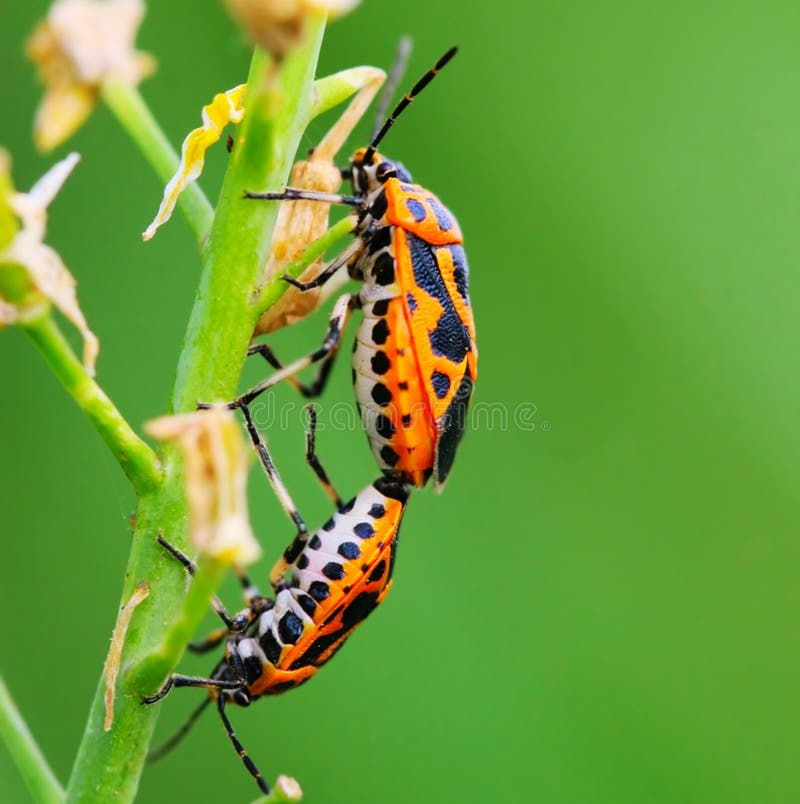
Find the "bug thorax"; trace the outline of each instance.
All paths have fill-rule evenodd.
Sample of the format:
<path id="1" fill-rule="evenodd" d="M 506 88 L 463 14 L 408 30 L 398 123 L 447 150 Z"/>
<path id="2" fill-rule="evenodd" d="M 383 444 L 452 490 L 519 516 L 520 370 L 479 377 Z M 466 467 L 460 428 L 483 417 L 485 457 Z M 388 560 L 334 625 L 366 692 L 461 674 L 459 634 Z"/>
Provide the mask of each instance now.
<path id="1" fill-rule="evenodd" d="M 388 159 L 379 153 L 373 152 L 370 160 L 367 148 L 360 148 L 355 153 L 351 162 L 349 180 L 351 181 L 354 193 L 368 197 L 390 178 L 396 178 L 404 182 L 412 182 L 412 176 L 402 163 Z"/>

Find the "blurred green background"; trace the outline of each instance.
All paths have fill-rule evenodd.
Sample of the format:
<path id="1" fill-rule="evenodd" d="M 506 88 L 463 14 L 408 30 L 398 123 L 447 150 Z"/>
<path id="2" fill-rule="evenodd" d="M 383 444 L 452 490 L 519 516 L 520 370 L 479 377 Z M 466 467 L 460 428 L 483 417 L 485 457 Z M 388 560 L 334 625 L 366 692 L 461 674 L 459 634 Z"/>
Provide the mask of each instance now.
<path id="1" fill-rule="evenodd" d="M 798 569 L 800 218 L 800 8 L 794 2 L 552 3 L 368 2 L 329 30 L 319 72 L 364 63 L 388 66 L 401 32 L 416 39 L 407 83 L 453 42 L 462 53 L 384 143 L 457 213 L 466 236 L 482 358 L 476 400 L 485 408 L 466 438 L 446 494 L 418 493 L 409 505 L 393 594 L 316 681 L 297 691 L 233 714 L 236 729 L 269 779 L 281 771 L 299 777 L 309 802 L 787 802 L 800 800 L 798 761 Z M 21 332 L 0 332 L 0 584 L 2 672 L 61 779 L 68 774 L 115 619 L 134 501 L 119 470 Z M 70 144 L 84 159 L 51 211 L 49 237 L 78 278 L 81 303 L 102 343 L 98 379 L 136 425 L 164 410 L 198 274 L 193 240 L 179 216 L 147 246 L 138 237 L 157 207 L 162 188 L 107 111 L 100 108 Z M 249 57 L 217 3 L 153 2 L 138 40 L 161 64 L 142 91 L 176 145 L 215 92 L 244 80 Z M 143 777 L 141 801 L 250 801 L 257 792 L 210 714 L 182 747 Z M 23 40 L 47 5 L 39 0 L 0 9 L 0 142 L 13 152 L 16 185 L 25 189 L 55 160 L 34 154 L 29 136 L 39 89 L 21 54 Z M 310 523 L 321 523 L 330 509 L 301 461 L 300 403 L 284 388 L 275 398 L 297 411 L 269 434 L 279 465 Z M 319 450 L 343 493 L 353 494 L 377 475 L 362 436 L 328 427 L 319 437 Z M 252 517 L 271 559 L 292 534 L 260 475 L 251 479 Z M 280 355 L 298 354 L 319 341 L 322 315 L 272 339 Z M 201 693 L 183 691 L 164 703 L 158 734 L 167 735 L 198 702 Z M 0 749 L 0 796 L 5 803 L 28 800 L 6 754 Z M 340 364 L 325 404 L 353 399 L 346 366 Z M 227 156 L 218 148 L 203 184 L 213 198 Z M 186 659 L 184 672 L 205 672 L 210 662 Z M 303 141 L 310 147 L 326 128 L 320 120 Z"/>

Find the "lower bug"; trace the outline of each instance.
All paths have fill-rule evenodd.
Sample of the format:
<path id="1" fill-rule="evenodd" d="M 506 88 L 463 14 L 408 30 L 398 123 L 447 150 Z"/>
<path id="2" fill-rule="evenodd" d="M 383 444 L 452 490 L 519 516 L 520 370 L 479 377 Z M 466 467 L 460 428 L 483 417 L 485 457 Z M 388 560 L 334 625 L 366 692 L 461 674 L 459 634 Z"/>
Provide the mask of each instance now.
<path id="1" fill-rule="evenodd" d="M 263 792 L 269 794 L 269 787 L 236 736 L 225 710 L 228 704 L 246 706 L 261 696 L 278 694 L 308 681 L 337 651 L 356 627 L 376 608 L 390 590 L 399 529 L 409 493 L 404 485 L 381 477 L 346 504 L 342 504 L 314 452 L 314 409 L 307 438 L 307 460 L 329 494 L 337 501 L 337 513 L 315 533 L 309 535 L 281 482 L 266 447 L 245 406 L 244 413 L 249 433 L 265 470 L 292 519 L 298 524 L 298 535 L 277 566 L 293 567 L 288 582 L 281 576 L 273 582 L 274 597 L 261 596 L 245 576 L 240 576 L 245 590 L 246 609 L 231 617 L 217 600 L 214 606 L 226 626 L 190 648 L 200 653 L 225 643 L 225 654 L 207 678 L 172 674 L 156 694 L 143 699 L 144 704 L 154 704 L 176 687 L 202 687 L 210 694 L 177 735 L 151 757 L 157 758 L 173 747 L 207 706 L 214 700 L 230 740 Z M 158 542 L 193 575 L 193 562 L 160 537 Z"/>

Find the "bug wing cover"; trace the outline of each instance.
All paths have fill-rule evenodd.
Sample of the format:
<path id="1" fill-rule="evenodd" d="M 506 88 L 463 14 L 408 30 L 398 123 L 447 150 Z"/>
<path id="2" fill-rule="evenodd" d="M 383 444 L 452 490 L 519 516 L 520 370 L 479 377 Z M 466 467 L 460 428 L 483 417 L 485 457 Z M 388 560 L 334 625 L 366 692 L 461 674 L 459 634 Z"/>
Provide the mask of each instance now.
<path id="1" fill-rule="evenodd" d="M 396 256 L 406 312 L 413 334 L 415 351 L 437 427 L 436 454 L 434 466 L 434 483 L 440 488 L 451 469 L 457 447 L 464 433 L 467 411 L 477 373 L 477 354 L 474 322 L 468 295 L 468 270 L 463 248 L 459 244 L 433 245 L 408 232 L 397 230 Z"/>

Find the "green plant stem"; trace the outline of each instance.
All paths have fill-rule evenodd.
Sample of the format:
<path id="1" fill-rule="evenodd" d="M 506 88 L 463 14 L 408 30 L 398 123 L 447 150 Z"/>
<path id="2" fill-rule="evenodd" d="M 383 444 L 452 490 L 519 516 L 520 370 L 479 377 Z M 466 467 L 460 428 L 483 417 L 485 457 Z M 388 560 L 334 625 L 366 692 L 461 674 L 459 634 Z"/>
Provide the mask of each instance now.
<path id="1" fill-rule="evenodd" d="M 180 158 L 162 130 L 136 87 L 122 81 L 110 79 L 102 84 L 101 93 L 103 99 L 122 126 L 126 130 L 151 166 L 162 183 L 166 184 L 179 168 Z M 179 197 L 178 206 L 190 227 L 202 252 L 214 218 L 214 209 L 199 186 L 192 181 Z"/>
<path id="2" fill-rule="evenodd" d="M 225 177 L 204 258 L 202 275 L 179 362 L 172 407 L 175 412 L 194 410 L 197 401 L 233 398 L 258 312 L 251 300 L 269 249 L 278 205 L 250 203 L 242 198 L 243 189 L 284 186 L 302 133 L 308 121 L 314 73 L 325 22 L 321 16 L 308 27 L 308 39 L 278 67 L 263 53 L 255 53 L 248 81 L 247 111 Z M 67 790 L 67 801 L 131 801 L 135 794 L 160 706 L 142 706 L 141 696 L 155 693 L 182 655 L 189 625 L 205 613 L 213 582 L 188 600 L 189 614 L 182 607 L 185 585 L 182 569 L 153 542 L 159 532 L 181 549 L 186 549 L 186 505 L 181 468 L 174 449 L 165 450 L 164 480 L 161 488 L 139 499 L 134 537 L 121 601 L 126 602 L 138 580 L 147 579 L 151 588 L 150 597 L 139 606 L 129 628 L 118 685 L 115 722 L 111 732 L 103 732 L 103 681 L 99 684 Z M 179 638 L 162 640 L 179 619 L 188 624 L 178 626 Z"/>
<path id="3" fill-rule="evenodd" d="M 69 393 L 88 417 L 119 463 L 131 482 L 138 496 L 145 494 L 159 485 L 161 478 L 160 464 L 155 453 L 133 430 L 98 384 L 90 377 L 66 340 L 49 312 L 23 324 L 25 330 L 37 347 L 54 373 Z"/>
<path id="4" fill-rule="evenodd" d="M 0 736 L 7 747 L 34 800 L 43 804 L 56 804 L 64 800 L 64 792 L 17 708 L 1 676 L 0 678 Z"/>
<path id="5" fill-rule="evenodd" d="M 312 264 L 335 244 L 342 239 L 353 232 L 357 221 L 351 216 L 347 216 L 328 229 L 323 235 L 308 246 L 301 256 L 296 260 L 288 264 L 284 270 L 284 274 L 297 279 L 308 266 Z M 279 275 L 265 285 L 259 296 L 256 309 L 259 315 L 273 306 L 289 288 L 289 284 Z"/>

